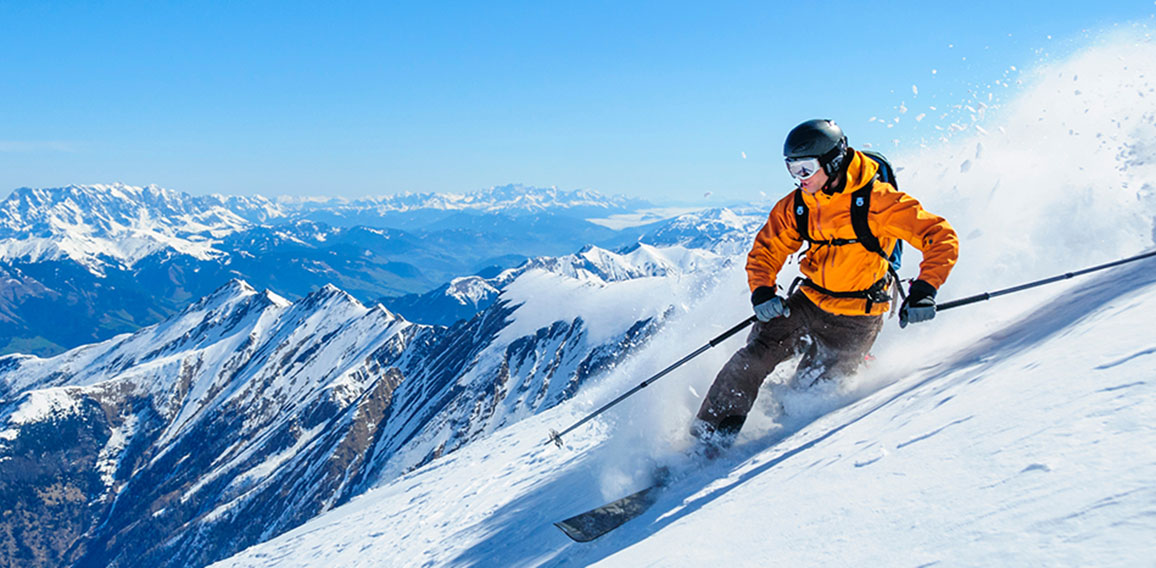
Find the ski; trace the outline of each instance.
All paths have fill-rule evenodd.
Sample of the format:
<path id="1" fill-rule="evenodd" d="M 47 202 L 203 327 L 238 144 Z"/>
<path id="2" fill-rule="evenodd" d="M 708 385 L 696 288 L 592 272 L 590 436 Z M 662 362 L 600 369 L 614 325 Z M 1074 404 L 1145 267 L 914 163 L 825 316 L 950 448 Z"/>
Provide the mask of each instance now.
<path id="1" fill-rule="evenodd" d="M 553 523 L 573 540 L 582 543 L 592 541 L 644 513 L 657 502 L 661 490 L 667 486 L 669 479 L 669 471 L 665 468 L 660 468 L 653 476 L 654 480 L 653 484 L 643 489 L 619 499 L 561 521 Z"/>
<path id="2" fill-rule="evenodd" d="M 657 500 L 658 494 L 663 487 L 662 485 L 653 485 L 635 493 L 564 520 L 553 523 L 573 540 L 582 543 L 591 541 L 600 536 L 645 513 Z"/>

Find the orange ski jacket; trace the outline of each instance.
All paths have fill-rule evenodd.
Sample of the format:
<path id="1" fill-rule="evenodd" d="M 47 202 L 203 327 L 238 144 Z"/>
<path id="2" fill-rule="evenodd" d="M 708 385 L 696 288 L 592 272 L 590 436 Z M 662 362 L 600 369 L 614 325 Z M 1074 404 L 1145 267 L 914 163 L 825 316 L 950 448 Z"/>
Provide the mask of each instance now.
<path id="1" fill-rule="evenodd" d="M 891 251 L 899 238 L 921 251 L 923 257 L 918 278 L 938 289 L 946 279 L 958 257 L 959 242 L 956 232 L 944 218 L 927 212 L 917 200 L 886 183 L 876 180 L 871 195 L 868 224 L 884 251 Z M 857 243 L 845 245 L 812 245 L 800 261 L 800 272 L 820 287 L 833 292 L 851 292 L 867 289 L 888 274 L 888 261 Z M 758 233 L 747 259 L 748 282 L 752 291 L 761 286 L 775 287 L 777 275 L 791 254 L 799 250 L 804 242 L 797 228 L 794 213 L 794 191 L 775 203 L 766 223 Z M 808 232 L 813 240 L 856 239 L 851 220 L 851 194 L 871 181 L 879 168 L 879 164 L 855 150 L 847 170 L 847 180 L 842 190 L 830 195 L 821 191 L 814 194 L 802 194 L 808 209 Z M 879 315 L 889 311 L 890 303 L 873 303 L 867 313 L 863 299 L 831 297 L 809 286 L 800 288 L 820 309 L 839 315 Z"/>

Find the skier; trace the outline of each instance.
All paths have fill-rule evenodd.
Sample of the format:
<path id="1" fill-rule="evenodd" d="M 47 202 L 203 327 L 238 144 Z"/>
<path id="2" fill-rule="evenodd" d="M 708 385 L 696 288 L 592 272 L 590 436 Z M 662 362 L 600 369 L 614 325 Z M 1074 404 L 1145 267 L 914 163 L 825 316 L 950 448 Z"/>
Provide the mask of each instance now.
<path id="1" fill-rule="evenodd" d="M 744 347 L 738 350 L 718 373 L 691 427 L 699 451 L 712 458 L 732 444 L 754 403 L 762 382 L 776 366 L 797 354 L 803 354 L 792 384 L 806 386 L 853 372 L 871 348 L 894 299 L 888 289 L 899 285 L 887 259 L 901 238 L 921 251 L 923 257 L 918 278 L 913 281 L 899 311 L 901 327 L 935 317 L 935 296 L 958 257 L 958 235 L 944 218 L 927 212 L 918 201 L 883 180 L 891 174 L 890 166 L 876 154 L 869 155 L 849 147 L 844 133 L 833 121 L 820 119 L 803 122 L 789 133 L 783 146 L 786 165 L 799 187 L 776 203 L 748 254 L 746 267 L 756 321 Z M 775 279 L 789 256 L 799 250 L 806 241 L 810 244 L 799 263 L 802 276 L 783 297 Z M 854 205 L 863 207 L 859 222 L 852 210 Z M 878 241 L 871 251 L 871 240 Z"/>

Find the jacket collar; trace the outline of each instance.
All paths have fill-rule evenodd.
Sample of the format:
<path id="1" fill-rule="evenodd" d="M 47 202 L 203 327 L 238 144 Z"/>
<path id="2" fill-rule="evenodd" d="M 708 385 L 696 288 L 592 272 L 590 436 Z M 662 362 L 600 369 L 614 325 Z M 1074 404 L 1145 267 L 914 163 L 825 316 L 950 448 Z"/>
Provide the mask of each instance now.
<path id="1" fill-rule="evenodd" d="M 872 181 L 878 170 L 878 164 L 873 160 L 867 158 L 862 153 L 851 149 L 852 156 L 846 170 L 846 181 L 839 190 L 831 194 L 831 196 L 843 193 L 851 193 L 865 186 Z"/>

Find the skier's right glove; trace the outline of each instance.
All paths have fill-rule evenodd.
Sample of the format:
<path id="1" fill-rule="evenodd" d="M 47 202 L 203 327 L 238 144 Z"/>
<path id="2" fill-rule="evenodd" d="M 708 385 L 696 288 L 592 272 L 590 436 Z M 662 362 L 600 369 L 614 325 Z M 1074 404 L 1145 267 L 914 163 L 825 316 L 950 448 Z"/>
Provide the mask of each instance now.
<path id="1" fill-rule="evenodd" d="M 756 317 L 762 322 L 768 322 L 777 317 L 788 317 L 790 314 L 790 310 L 784 299 L 777 295 L 773 287 L 762 286 L 757 288 L 752 294 L 751 300 Z"/>

